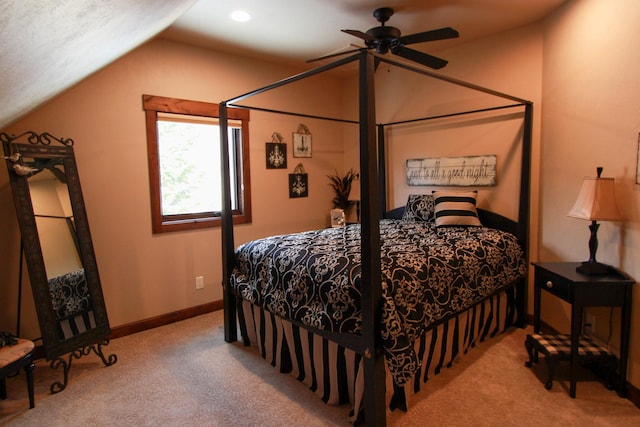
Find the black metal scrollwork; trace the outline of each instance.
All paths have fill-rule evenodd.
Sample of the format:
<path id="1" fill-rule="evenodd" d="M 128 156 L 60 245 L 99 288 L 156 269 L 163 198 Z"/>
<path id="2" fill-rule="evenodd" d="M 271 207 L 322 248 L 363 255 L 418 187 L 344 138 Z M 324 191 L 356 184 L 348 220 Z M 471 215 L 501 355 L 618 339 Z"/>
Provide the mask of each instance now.
<path id="1" fill-rule="evenodd" d="M 43 145 L 50 145 L 54 141 L 66 146 L 70 147 L 74 145 L 73 139 L 63 137 L 59 138 L 47 132 L 39 134 L 33 131 L 27 131 L 18 135 L 9 134 L 4 132 L 0 133 L 0 141 L 9 143 L 14 142 L 19 142 L 23 137 L 25 142 L 34 145 L 40 144 Z"/>
<path id="2" fill-rule="evenodd" d="M 109 344 L 109 340 L 103 340 L 102 342 L 86 346 L 81 349 L 74 350 L 68 354 L 68 363 L 62 356 L 50 362 L 50 367 L 55 370 L 63 366 L 63 382 L 56 381 L 50 385 L 50 392 L 53 394 L 63 391 L 67 386 L 69 373 L 73 359 L 79 359 L 83 356 L 86 356 L 93 352 L 100 358 L 105 366 L 111 366 L 117 362 L 117 355 L 112 354 L 107 357 L 105 357 L 102 347 Z"/>

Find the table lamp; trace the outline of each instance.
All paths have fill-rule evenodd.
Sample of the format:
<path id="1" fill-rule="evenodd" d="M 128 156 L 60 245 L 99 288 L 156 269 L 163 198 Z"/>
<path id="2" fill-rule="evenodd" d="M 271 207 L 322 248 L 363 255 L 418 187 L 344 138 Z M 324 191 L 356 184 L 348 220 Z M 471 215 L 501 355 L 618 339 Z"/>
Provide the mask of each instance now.
<path id="1" fill-rule="evenodd" d="M 591 221 L 589 228 L 591 232 L 589 242 L 589 260 L 578 266 L 576 270 L 582 274 L 591 275 L 601 275 L 609 273 L 610 266 L 596 261 L 596 253 L 598 245 L 597 236 L 599 225 L 597 221 L 621 221 L 622 217 L 619 211 L 616 203 L 613 178 L 601 178 L 603 167 L 597 167 L 597 177 L 585 177 L 578 197 L 568 216 Z"/>

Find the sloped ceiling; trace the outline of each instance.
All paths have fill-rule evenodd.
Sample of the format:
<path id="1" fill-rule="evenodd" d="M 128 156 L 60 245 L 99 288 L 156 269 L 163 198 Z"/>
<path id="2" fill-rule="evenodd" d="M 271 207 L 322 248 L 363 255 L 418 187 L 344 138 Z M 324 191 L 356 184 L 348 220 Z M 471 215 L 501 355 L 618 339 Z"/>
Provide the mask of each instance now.
<path id="1" fill-rule="evenodd" d="M 165 29 L 194 4 L 195 0 L 56 0 L 52 1 L 32 0 L 3 0 L 0 4 L 0 87 L 0 129 L 41 104 L 150 39 Z"/>
<path id="2" fill-rule="evenodd" d="M 157 35 L 161 37 L 214 49 L 305 66 L 305 60 L 351 48 L 353 43 L 362 46 L 361 40 L 339 31 L 343 29 L 365 30 L 379 25 L 371 13 L 378 7 L 394 7 L 395 13 L 387 24 L 400 28 L 404 35 L 450 26 L 459 31 L 459 39 L 418 44 L 411 47 L 432 54 L 455 43 L 461 43 L 538 21 L 560 6 L 564 0 L 244 0 L 1 0 L 0 8 L 0 129 Z M 228 14 L 235 9 L 245 9 L 254 19 L 245 23 L 231 22 Z"/>

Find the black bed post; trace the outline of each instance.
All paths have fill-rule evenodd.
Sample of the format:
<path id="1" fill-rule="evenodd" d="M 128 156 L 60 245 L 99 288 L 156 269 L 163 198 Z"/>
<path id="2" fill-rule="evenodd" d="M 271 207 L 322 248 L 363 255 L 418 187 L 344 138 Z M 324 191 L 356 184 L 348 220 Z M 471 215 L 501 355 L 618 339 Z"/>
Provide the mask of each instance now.
<path id="1" fill-rule="evenodd" d="M 224 326 L 224 334 L 226 342 L 232 342 L 237 340 L 236 307 L 236 299 L 234 294 L 230 291 L 229 282 L 230 276 L 234 266 L 234 251 L 233 216 L 231 206 L 230 173 L 229 162 L 230 156 L 229 149 L 228 126 L 228 112 L 226 103 L 219 103 L 220 141 L 221 163 L 222 201 L 221 224 L 222 258 L 222 270 L 223 276 L 222 280 L 223 292 Z"/>
<path id="2" fill-rule="evenodd" d="M 530 206 L 530 184 L 531 162 L 532 128 L 533 105 L 530 101 L 525 104 L 525 112 L 522 149 L 521 176 L 519 209 L 518 228 L 518 237 L 520 240 L 528 243 Z M 528 259 L 528 246 L 525 250 Z"/>
<path id="3" fill-rule="evenodd" d="M 386 164 L 386 156 L 385 137 L 384 135 L 385 127 L 382 123 L 377 125 L 378 155 L 378 169 L 380 178 L 378 185 L 378 189 L 380 209 L 380 218 L 382 219 L 387 209 L 387 187 Z"/>
<path id="4" fill-rule="evenodd" d="M 524 130 L 523 128 L 520 197 L 518 227 L 518 238 L 521 242 L 525 242 L 523 250 L 525 251 L 525 259 L 529 262 L 529 229 L 530 207 L 531 156 L 532 138 L 533 116 L 533 102 L 526 102 L 525 107 Z M 522 327 L 526 326 L 527 308 L 527 280 L 526 277 L 516 293 L 516 304 L 518 312 L 516 319 L 516 326 Z"/>
<path id="5" fill-rule="evenodd" d="M 379 198 L 377 191 L 379 183 L 375 126 L 374 56 L 364 51 L 360 54 L 359 67 L 360 157 L 361 184 L 363 189 L 361 196 L 363 205 L 361 216 L 362 318 L 362 335 L 364 343 L 364 391 L 365 423 L 369 426 L 386 426 L 384 357 L 378 327 L 380 321 L 382 288 L 381 279 L 380 228 Z"/>

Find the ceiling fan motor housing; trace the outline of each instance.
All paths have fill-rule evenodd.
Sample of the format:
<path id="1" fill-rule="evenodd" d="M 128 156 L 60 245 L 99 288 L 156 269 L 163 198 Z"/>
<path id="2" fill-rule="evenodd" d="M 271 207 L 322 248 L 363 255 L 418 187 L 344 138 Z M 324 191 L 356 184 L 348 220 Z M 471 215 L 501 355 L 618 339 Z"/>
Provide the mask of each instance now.
<path id="1" fill-rule="evenodd" d="M 366 40 L 365 43 L 369 48 L 375 48 L 377 53 L 383 54 L 388 51 L 392 42 L 401 36 L 401 31 L 397 28 L 389 26 L 380 26 L 369 29 L 366 34 L 375 39 L 373 40 Z"/>
<path id="2" fill-rule="evenodd" d="M 370 29 L 365 33 L 375 38 L 382 39 L 391 39 L 398 38 L 402 35 L 398 28 L 390 26 L 378 26 Z"/>

